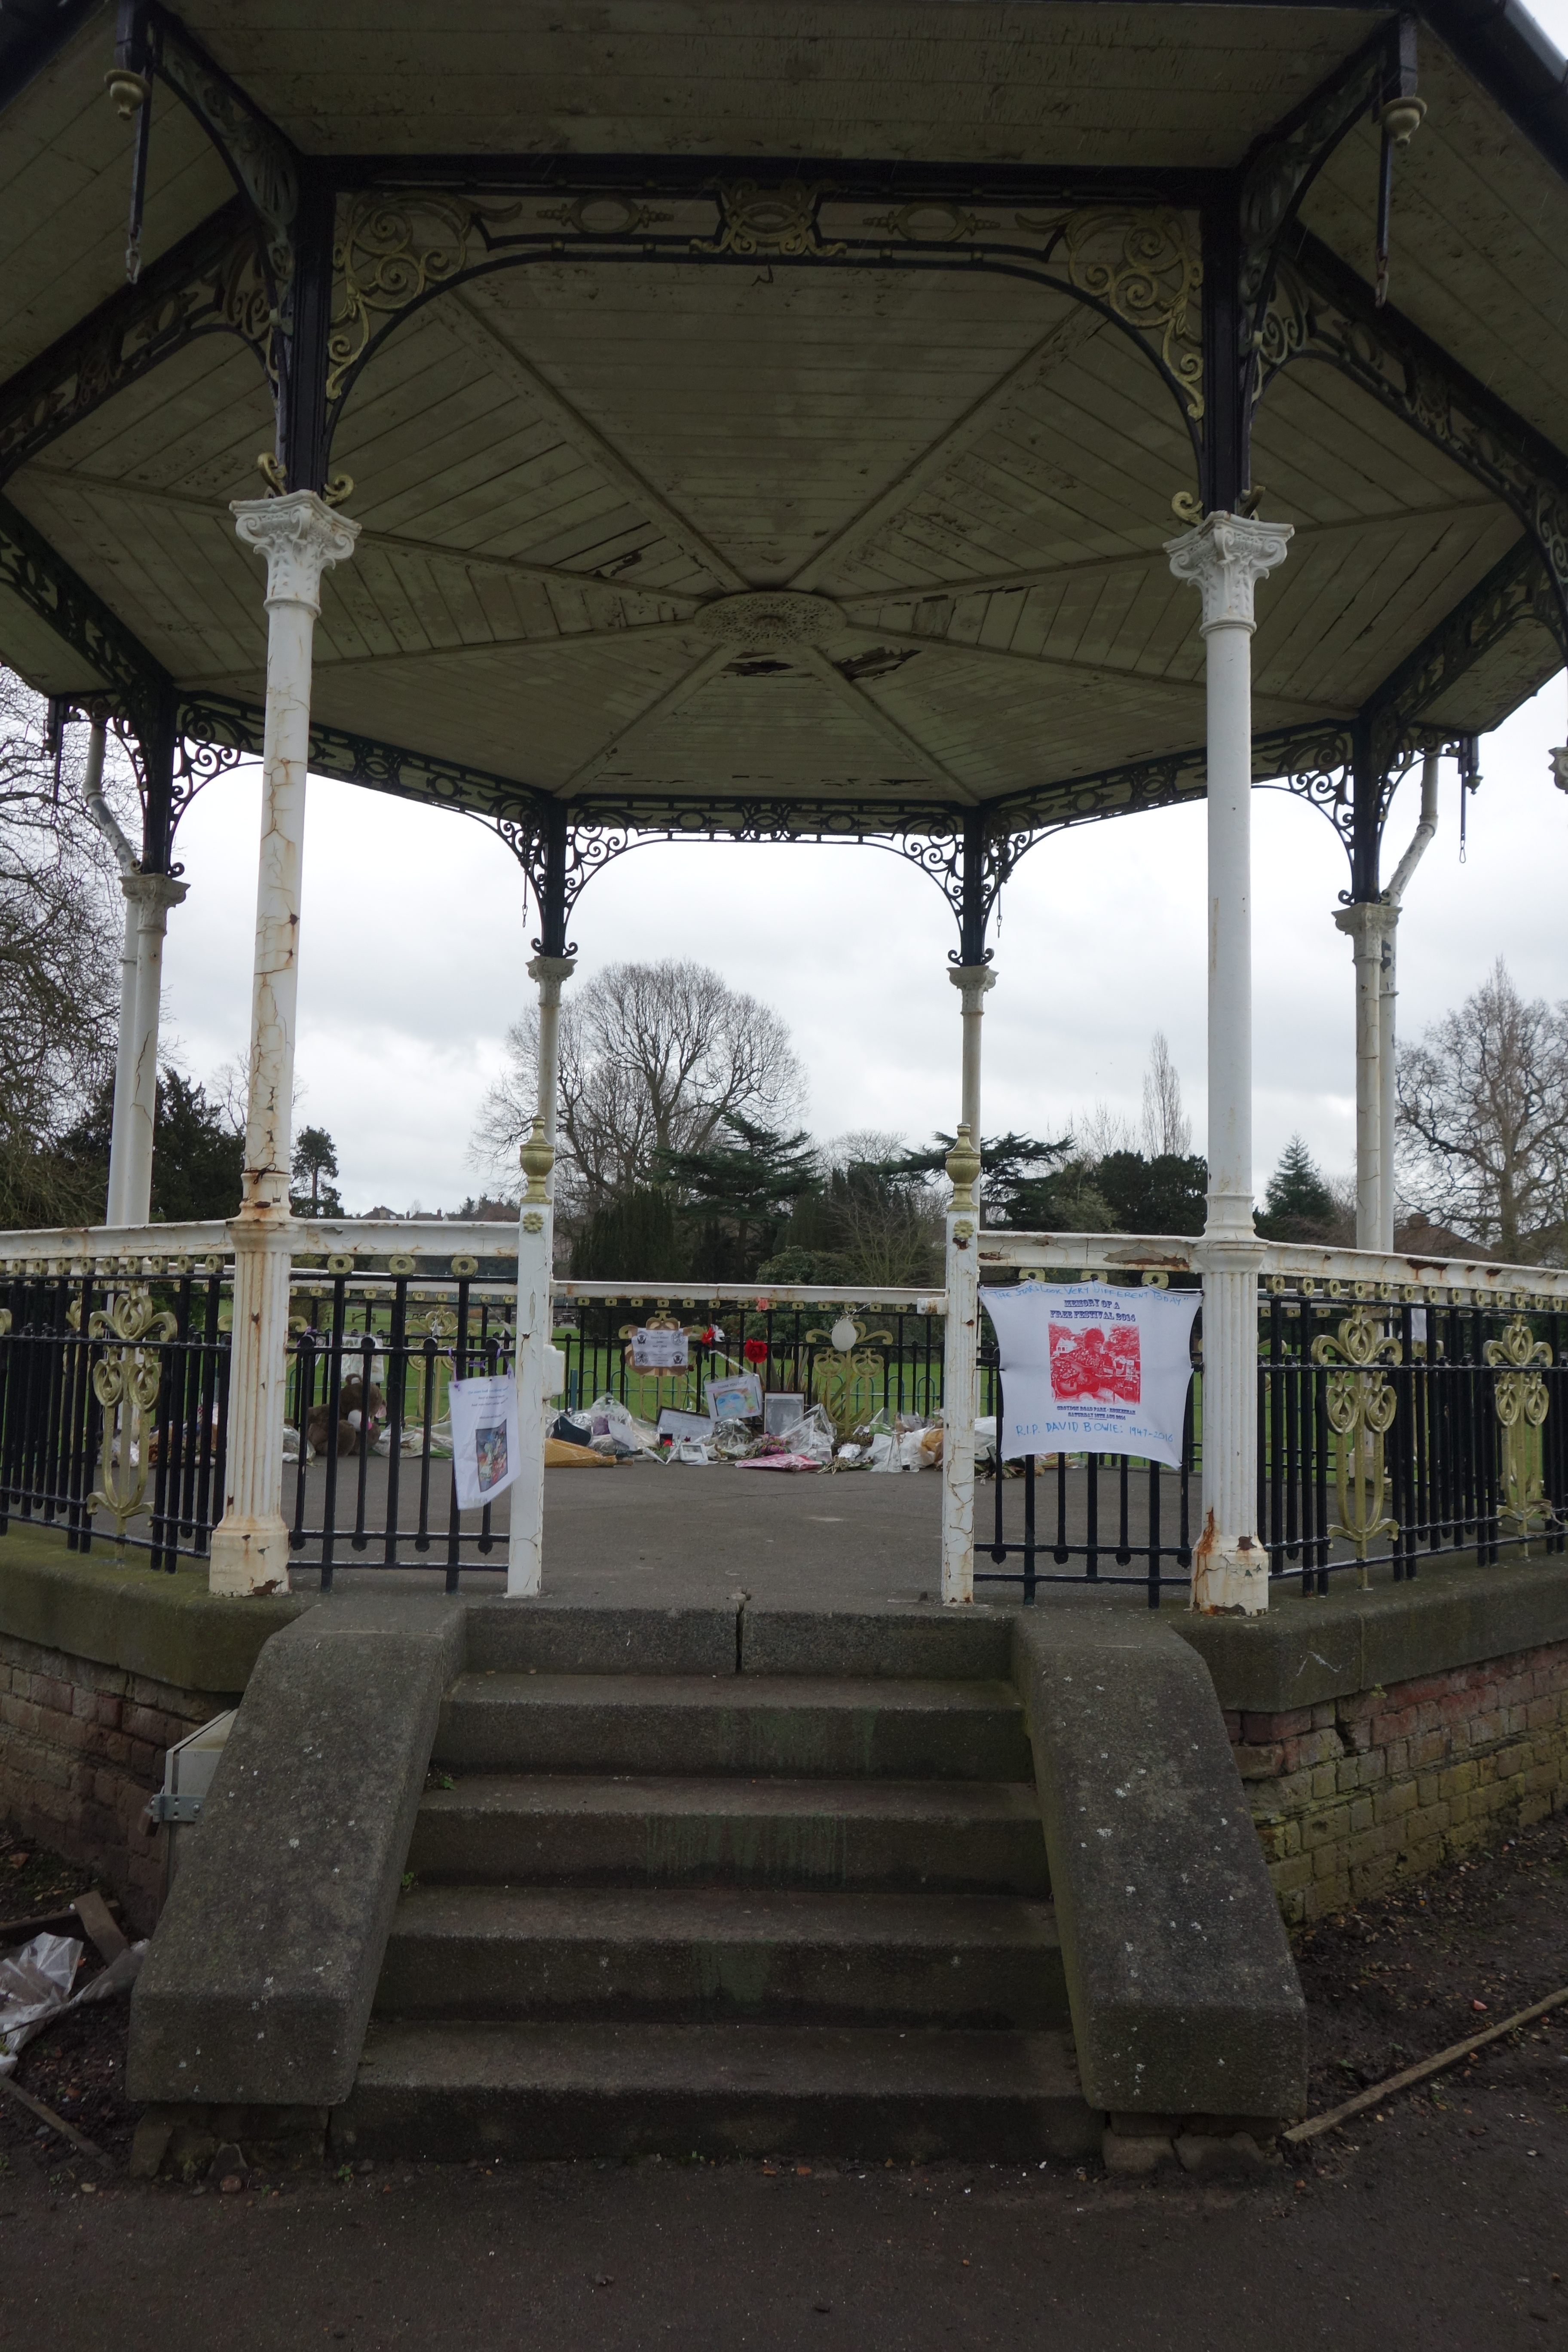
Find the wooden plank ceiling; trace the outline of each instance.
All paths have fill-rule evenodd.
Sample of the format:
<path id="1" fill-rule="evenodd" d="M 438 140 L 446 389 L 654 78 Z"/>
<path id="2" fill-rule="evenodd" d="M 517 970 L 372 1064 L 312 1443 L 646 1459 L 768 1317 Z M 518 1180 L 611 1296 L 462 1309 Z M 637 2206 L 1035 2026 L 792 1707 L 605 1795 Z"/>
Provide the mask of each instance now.
<path id="1" fill-rule="evenodd" d="M 1188 747 L 1202 740 L 1202 652 L 1194 593 L 1172 580 L 1162 549 L 1192 462 L 1180 411 L 1138 343 L 1068 298 L 983 276 L 562 266 L 490 276 L 417 311 L 384 344 L 349 401 L 333 457 L 353 478 L 360 551 L 326 583 L 314 701 L 321 720 L 557 793 L 990 797 Z M 1261 593 L 1254 712 L 1258 729 L 1347 716 L 1516 540 L 1518 524 L 1449 462 L 1322 366 L 1281 377 L 1259 415 L 1257 469 L 1270 513 L 1298 527 L 1289 562 Z M 16 502 L 187 687 L 257 700 L 265 650 L 259 567 L 234 541 L 226 500 L 256 493 L 269 404 L 253 356 L 221 341 L 196 346 L 90 418 L 16 478 Z M 804 596 L 772 631 L 748 627 L 743 591 Z"/>
<path id="2" fill-rule="evenodd" d="M 598 265 L 563 258 L 470 281 L 405 319 L 352 386 L 332 447 L 363 537 L 324 589 L 314 707 L 322 722 L 560 794 L 980 801 L 1188 751 L 1203 740 L 1203 663 L 1196 597 L 1168 574 L 1173 496 L 1194 484 L 1187 424 L 1143 343 L 1063 294 L 982 272 Z M 610 11 L 487 0 L 434 11 L 411 0 L 200 0 L 185 18 L 216 58 L 309 152 L 701 152 L 1187 166 L 1228 164 L 1384 19 L 1358 10 L 1012 5 L 710 5 Z M 1519 538 L 1515 518 L 1431 446 L 1322 364 L 1300 363 L 1276 381 L 1258 416 L 1254 466 L 1267 513 L 1297 528 L 1289 561 L 1259 595 L 1256 727 L 1345 721 Z M 260 566 L 235 542 L 226 501 L 258 493 L 272 404 L 253 352 L 219 338 L 192 345 L 68 432 L 7 484 L 6 494 L 188 689 L 258 701 L 265 653 Z M 1559 293 L 1568 192 L 1425 35 L 1430 120 L 1400 165 L 1394 236 L 1395 297 L 1437 341 L 1568 447 L 1568 331 Z M 0 320 L 0 375 L 18 366 L 121 281 L 130 137 L 100 91 L 112 28 L 105 11 L 0 119 L 0 253 L 13 297 Z M 165 98 L 156 116 L 144 249 L 153 257 L 228 198 L 227 174 L 179 107 Z M 1356 133 L 1312 191 L 1307 226 L 1363 277 L 1369 272 L 1374 144 Z M 1526 628 L 1447 697 L 1443 724 L 1489 726 L 1558 665 L 1549 640 Z M 82 663 L 2 596 L 0 651 L 46 688 L 80 690 Z"/>

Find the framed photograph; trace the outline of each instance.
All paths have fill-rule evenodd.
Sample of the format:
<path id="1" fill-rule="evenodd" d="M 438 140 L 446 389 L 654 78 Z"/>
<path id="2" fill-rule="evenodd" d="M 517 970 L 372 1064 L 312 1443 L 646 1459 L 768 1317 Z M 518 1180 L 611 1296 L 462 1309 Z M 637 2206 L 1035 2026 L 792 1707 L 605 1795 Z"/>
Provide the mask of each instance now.
<path id="1" fill-rule="evenodd" d="M 754 1373 L 746 1373 L 707 1381 L 704 1394 L 713 1422 L 760 1417 L 763 1406 L 760 1378 Z"/>
<path id="2" fill-rule="evenodd" d="M 711 1436 L 713 1424 L 709 1415 L 691 1412 L 672 1407 L 665 1407 L 659 1411 L 657 1425 L 657 1436 L 668 1437 L 677 1443 L 689 1438 L 702 1440 Z"/>
<path id="3" fill-rule="evenodd" d="M 804 1394 L 796 1392 L 773 1391 L 764 1396 L 763 1402 L 763 1431 L 765 1434 L 782 1436 L 799 1423 L 805 1416 L 805 1402 Z"/>

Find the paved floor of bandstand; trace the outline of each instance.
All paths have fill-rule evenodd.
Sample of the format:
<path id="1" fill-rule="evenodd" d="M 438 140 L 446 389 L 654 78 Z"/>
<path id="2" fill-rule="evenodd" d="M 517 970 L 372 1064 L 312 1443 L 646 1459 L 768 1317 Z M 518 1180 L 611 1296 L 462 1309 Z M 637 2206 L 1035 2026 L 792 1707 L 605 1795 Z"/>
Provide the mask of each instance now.
<path id="1" fill-rule="evenodd" d="M 605 1471 L 552 1469 L 545 1481 L 544 1583 L 547 1593 L 585 1601 L 692 1605 L 745 1599 L 801 1608 L 939 1603 L 942 1481 L 938 1473 L 798 1475 L 637 1461 Z M 370 1574 L 411 1582 L 445 1568 L 446 1538 L 433 1531 L 426 1568 L 376 1566 L 380 1538 L 356 1551 L 348 1533 L 335 1537 L 333 1574 L 339 1585 Z M 467 1539 L 462 1546 L 462 1590 L 475 1593 L 503 1589 L 507 1514 L 503 1500 L 493 1515 L 494 1549 L 486 1558 Z M 1100 1559 L 1103 1593 L 1146 1606 L 1146 1562 L 1139 1554 L 1120 1567 L 1108 1548 Z M 1041 1574 L 1066 1574 L 1070 1581 L 1040 1586 L 1041 1603 L 1089 1596 L 1081 1557 L 1058 1568 L 1047 1551 L 1037 1560 Z M 976 1486 L 977 1570 L 991 1572 L 995 1488 L 984 1480 Z M 384 1522 L 384 1465 L 367 1465 L 366 1528 Z M 994 1607 L 1022 1604 L 1020 1581 L 980 1581 L 975 1599 Z M 1009 1478 L 1004 1486 L 1005 1523 L 1009 1538 L 1022 1534 L 1023 1482 Z M 1084 1542 L 1084 1475 L 1076 1472 L 1067 1521 L 1070 1541 Z M 355 1462 L 340 1465 L 338 1526 L 353 1524 Z M 296 1590 L 312 1589 L 321 1547 L 311 1541 L 292 1566 Z M 1055 1480 L 1040 1479 L 1037 1504 L 1041 1538 L 1056 1528 Z M 1114 1476 L 1102 1478 L 1100 1530 L 1115 1540 Z M 308 1472 L 306 1524 L 319 1526 L 321 1465 Z M 1166 1606 L 1185 1604 L 1185 1579 L 1165 1589 Z M 405 1491 L 399 1519 L 409 1527 L 414 1498 Z M 1021 1576 L 1016 1556 L 1000 1564 L 1008 1577 Z M 398 1547 L 402 1562 L 416 1557 L 406 1537 Z M 478 1515 L 468 1514 L 463 1528 L 477 1530 Z"/>

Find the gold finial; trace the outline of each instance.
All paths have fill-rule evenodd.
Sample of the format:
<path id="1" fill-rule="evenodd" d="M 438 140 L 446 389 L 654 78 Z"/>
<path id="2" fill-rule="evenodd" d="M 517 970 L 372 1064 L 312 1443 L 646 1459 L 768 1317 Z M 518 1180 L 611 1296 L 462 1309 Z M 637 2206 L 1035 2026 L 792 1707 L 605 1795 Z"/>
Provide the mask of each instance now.
<path id="1" fill-rule="evenodd" d="M 104 75 L 105 85 L 121 120 L 129 121 L 146 101 L 149 92 L 149 82 L 142 74 L 128 68 L 117 66 Z"/>
<path id="2" fill-rule="evenodd" d="M 1374 119 L 1392 145 L 1402 150 L 1407 147 L 1413 135 L 1420 128 L 1427 111 L 1427 101 L 1415 95 L 1402 95 L 1386 100 L 1376 110 Z"/>
<path id="3" fill-rule="evenodd" d="M 525 1200 L 530 1202 L 543 1202 L 549 1199 L 546 1183 L 553 1166 L 555 1155 L 553 1147 L 546 1138 L 542 1117 L 535 1116 L 530 1136 L 520 1150 L 520 1162 L 528 1179 Z"/>
<path id="4" fill-rule="evenodd" d="M 982 1161 L 973 1143 L 968 1125 L 960 1124 L 954 1142 L 947 1156 L 945 1163 L 946 1171 L 954 1188 L 951 1209 L 959 1213 L 974 1209 L 973 1186 L 981 1172 Z"/>

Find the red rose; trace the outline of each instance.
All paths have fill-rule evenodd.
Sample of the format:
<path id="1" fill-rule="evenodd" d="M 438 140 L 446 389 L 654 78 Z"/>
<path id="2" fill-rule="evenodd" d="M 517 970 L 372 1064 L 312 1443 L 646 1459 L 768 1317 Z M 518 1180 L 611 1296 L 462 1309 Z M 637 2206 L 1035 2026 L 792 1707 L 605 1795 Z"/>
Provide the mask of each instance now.
<path id="1" fill-rule="evenodd" d="M 767 1341 L 758 1339 L 747 1339 L 743 1344 L 743 1355 L 747 1363 L 759 1364 L 767 1361 L 769 1351 Z"/>

